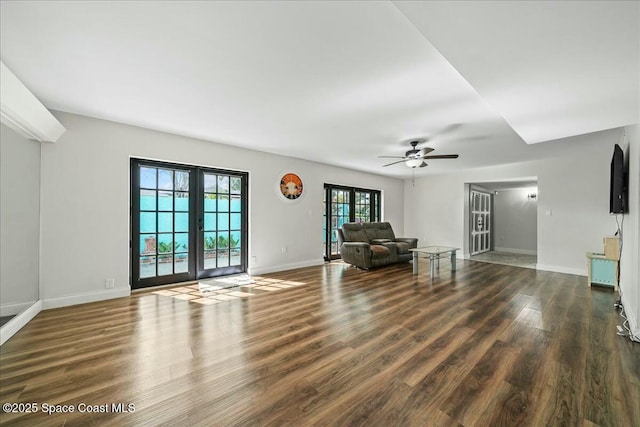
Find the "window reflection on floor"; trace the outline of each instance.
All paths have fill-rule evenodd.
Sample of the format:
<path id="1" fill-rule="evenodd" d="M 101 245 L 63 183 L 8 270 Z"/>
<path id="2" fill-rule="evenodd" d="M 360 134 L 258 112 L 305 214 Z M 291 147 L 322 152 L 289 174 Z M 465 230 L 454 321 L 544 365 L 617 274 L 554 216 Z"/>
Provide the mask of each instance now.
<path id="1" fill-rule="evenodd" d="M 253 276 L 255 283 L 229 288 L 221 288 L 203 292 L 200 289 L 200 285 L 196 284 L 172 288 L 167 288 L 151 292 L 152 294 L 170 297 L 175 299 L 184 300 L 200 304 L 207 305 L 216 304 L 227 301 L 250 297 L 265 292 L 270 292 L 300 286 L 307 283 L 294 281 Z"/>

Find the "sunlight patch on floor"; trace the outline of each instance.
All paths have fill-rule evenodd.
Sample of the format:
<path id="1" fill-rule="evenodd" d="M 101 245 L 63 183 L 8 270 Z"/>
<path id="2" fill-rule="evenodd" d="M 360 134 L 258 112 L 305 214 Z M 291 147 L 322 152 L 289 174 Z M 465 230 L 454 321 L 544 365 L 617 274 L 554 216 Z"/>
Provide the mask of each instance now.
<path id="1" fill-rule="evenodd" d="M 184 286 L 173 288 L 167 288 L 150 292 L 153 294 L 191 302 L 204 305 L 211 305 L 223 302 L 246 298 L 265 292 L 279 291 L 300 286 L 307 283 L 288 280 L 260 277 L 261 276 L 253 276 L 254 283 L 228 288 L 220 288 L 213 286 L 208 287 L 204 292 L 199 284 Z"/>

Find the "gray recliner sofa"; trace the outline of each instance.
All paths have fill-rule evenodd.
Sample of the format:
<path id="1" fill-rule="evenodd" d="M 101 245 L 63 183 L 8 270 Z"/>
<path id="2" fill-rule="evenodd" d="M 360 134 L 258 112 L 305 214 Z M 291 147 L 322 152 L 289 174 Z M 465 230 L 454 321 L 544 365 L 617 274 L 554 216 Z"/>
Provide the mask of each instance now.
<path id="1" fill-rule="evenodd" d="M 406 238 L 396 237 L 389 222 L 372 222 L 370 223 L 345 223 L 338 231 L 339 250 L 343 261 L 363 269 L 401 262 L 407 262 L 412 259 L 412 253 L 408 250 L 417 247 L 418 238 Z"/>

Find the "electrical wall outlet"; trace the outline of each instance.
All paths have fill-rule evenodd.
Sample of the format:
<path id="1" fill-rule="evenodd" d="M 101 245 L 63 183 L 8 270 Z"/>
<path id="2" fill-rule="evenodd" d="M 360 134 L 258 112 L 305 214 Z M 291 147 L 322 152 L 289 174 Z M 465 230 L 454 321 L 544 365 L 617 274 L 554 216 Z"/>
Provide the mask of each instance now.
<path id="1" fill-rule="evenodd" d="M 113 289 L 115 286 L 115 279 L 113 278 L 109 278 L 105 279 L 105 288 L 108 289 Z"/>
<path id="2" fill-rule="evenodd" d="M 287 246 L 283 246 L 281 249 L 282 253 L 283 254 L 287 253 Z"/>
<path id="3" fill-rule="evenodd" d="M 251 266 L 253 266 L 257 265 L 257 256 L 251 256 L 250 263 Z"/>

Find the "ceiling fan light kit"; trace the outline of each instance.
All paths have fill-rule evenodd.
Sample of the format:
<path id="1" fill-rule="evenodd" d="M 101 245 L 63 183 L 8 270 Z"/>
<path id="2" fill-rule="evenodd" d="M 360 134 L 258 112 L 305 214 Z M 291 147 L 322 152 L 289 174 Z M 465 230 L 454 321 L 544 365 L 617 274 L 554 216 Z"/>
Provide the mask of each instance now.
<path id="1" fill-rule="evenodd" d="M 405 165 L 410 168 L 414 168 L 419 167 L 421 166 L 423 162 L 422 158 L 417 158 L 413 159 L 409 159 L 405 161 Z"/>
<path id="2" fill-rule="evenodd" d="M 428 159 L 455 159 L 459 157 L 458 154 L 444 155 L 427 155 L 435 150 L 429 147 L 425 147 L 421 149 L 417 149 L 417 145 L 422 142 L 426 142 L 426 140 L 413 140 L 408 143 L 412 146 L 410 150 L 406 151 L 405 156 L 378 156 L 381 158 L 395 158 L 400 160 L 382 166 L 385 167 L 400 163 L 404 163 L 408 167 L 412 169 L 425 167 L 429 165 L 423 160 Z"/>

